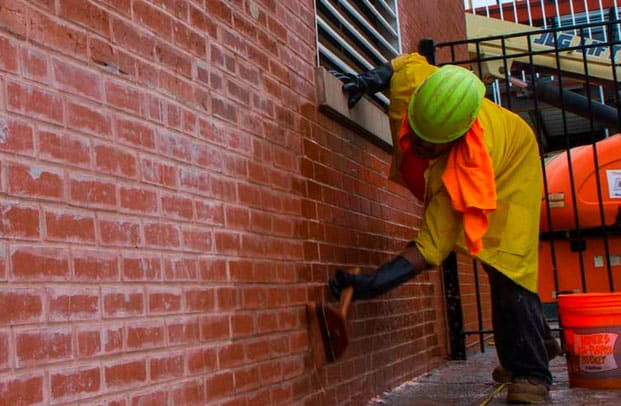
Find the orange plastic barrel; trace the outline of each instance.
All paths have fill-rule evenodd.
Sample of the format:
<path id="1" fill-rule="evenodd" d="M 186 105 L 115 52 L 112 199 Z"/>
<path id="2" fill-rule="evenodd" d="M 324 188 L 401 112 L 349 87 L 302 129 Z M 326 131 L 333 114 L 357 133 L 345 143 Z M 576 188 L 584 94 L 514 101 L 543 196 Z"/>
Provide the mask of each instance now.
<path id="1" fill-rule="evenodd" d="M 621 389 L 621 293 L 587 293 L 578 294 L 559 295 L 558 302 L 559 316 L 564 338 L 568 369 L 569 381 L 571 387 L 603 389 Z"/>

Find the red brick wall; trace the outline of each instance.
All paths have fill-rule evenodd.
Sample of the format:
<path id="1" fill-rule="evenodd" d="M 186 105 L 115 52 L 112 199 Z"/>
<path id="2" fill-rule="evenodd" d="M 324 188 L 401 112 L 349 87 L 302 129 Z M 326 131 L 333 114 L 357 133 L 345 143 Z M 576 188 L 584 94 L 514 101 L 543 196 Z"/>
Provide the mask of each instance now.
<path id="1" fill-rule="evenodd" d="M 3 0 L 0 4 L 0 195 L 0 404 L 47 404 L 79 401 L 104 405 L 281 404 L 360 403 L 441 363 L 446 347 L 439 272 L 431 272 L 377 300 L 354 304 L 351 316 L 351 345 L 343 361 L 315 371 L 310 361 L 304 303 L 324 296 L 325 281 L 336 269 L 359 266 L 368 271 L 390 257 L 412 237 L 421 210 L 404 189 L 386 181 L 390 155 L 318 112 L 314 83 L 315 37 L 312 1 L 128 0 Z M 451 16 L 456 23 L 445 35 L 463 35 L 462 9 L 447 1 L 424 18 L 425 23 Z M 404 32 L 413 38 L 430 33 L 418 27 L 422 16 L 411 9 L 401 17 Z"/>

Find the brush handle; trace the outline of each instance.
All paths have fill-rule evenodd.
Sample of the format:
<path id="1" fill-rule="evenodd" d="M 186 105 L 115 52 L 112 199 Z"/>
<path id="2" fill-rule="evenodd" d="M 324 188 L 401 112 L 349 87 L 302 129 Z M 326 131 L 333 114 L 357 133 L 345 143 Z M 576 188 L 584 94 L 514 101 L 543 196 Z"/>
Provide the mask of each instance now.
<path id="1" fill-rule="evenodd" d="M 340 313 L 343 319 L 347 319 L 350 304 L 353 296 L 354 290 L 353 286 L 350 286 L 342 290 L 340 301 Z M 360 268 L 357 267 L 348 272 L 354 275 L 360 273 Z"/>

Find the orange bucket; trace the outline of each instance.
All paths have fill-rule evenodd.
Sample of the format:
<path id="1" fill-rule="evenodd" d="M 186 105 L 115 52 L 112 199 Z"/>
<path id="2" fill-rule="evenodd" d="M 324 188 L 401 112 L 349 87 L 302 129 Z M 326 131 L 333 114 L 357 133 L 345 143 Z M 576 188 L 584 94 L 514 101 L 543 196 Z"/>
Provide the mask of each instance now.
<path id="1" fill-rule="evenodd" d="M 560 322 L 563 330 L 568 369 L 570 387 L 576 387 L 602 389 L 621 389 L 621 293 L 588 293 L 586 294 L 577 294 L 559 295 L 558 305 Z"/>

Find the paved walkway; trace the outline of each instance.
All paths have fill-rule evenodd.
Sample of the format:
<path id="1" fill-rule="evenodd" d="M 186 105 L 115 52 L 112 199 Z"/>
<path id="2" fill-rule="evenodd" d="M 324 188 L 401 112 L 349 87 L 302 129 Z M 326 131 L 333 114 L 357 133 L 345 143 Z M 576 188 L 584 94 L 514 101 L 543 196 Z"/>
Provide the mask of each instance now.
<path id="1" fill-rule="evenodd" d="M 452 361 L 441 367 L 404 384 L 393 390 L 371 400 L 367 406 L 387 405 L 392 406 L 423 406 L 446 405 L 483 406 L 505 405 L 506 390 L 504 385 L 495 384 L 491 378 L 491 372 L 496 365 L 496 355 L 493 347 L 486 349 L 485 353 L 470 354 L 467 361 Z M 559 356 L 551 362 L 551 369 L 554 379 L 554 383 L 551 389 L 552 404 L 562 406 L 621 406 L 621 390 L 600 390 L 576 388 L 569 388 L 566 361 L 564 356 Z"/>

